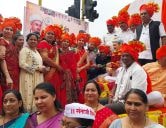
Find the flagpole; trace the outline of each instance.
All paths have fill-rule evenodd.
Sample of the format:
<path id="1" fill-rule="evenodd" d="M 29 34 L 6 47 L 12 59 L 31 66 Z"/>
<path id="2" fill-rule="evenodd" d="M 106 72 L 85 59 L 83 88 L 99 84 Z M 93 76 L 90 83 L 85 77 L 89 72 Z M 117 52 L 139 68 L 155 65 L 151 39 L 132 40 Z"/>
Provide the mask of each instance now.
<path id="1" fill-rule="evenodd" d="M 85 0 L 82 0 L 81 5 L 82 5 L 81 8 L 81 20 L 84 21 L 84 17 L 85 9 Z"/>
<path id="2" fill-rule="evenodd" d="M 38 0 L 38 5 L 41 6 L 42 6 L 42 0 Z"/>

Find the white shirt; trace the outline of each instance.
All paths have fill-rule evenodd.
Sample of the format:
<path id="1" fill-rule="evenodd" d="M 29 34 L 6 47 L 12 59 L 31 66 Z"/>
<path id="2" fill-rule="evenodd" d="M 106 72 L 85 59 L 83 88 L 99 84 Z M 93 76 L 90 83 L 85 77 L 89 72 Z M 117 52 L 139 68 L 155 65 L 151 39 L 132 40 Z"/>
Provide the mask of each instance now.
<path id="1" fill-rule="evenodd" d="M 114 101 L 116 101 L 123 98 L 126 93 L 132 88 L 135 88 L 143 90 L 145 93 L 147 90 L 147 75 L 143 68 L 137 63 L 135 62 L 127 69 L 124 67 L 120 67 L 118 77 L 117 75 L 117 79 L 116 81 L 117 87 L 114 98 Z"/>
<path id="2" fill-rule="evenodd" d="M 139 59 L 147 59 L 152 60 L 153 58 L 152 57 L 151 48 L 150 41 L 149 28 L 149 24 L 146 26 L 143 25 L 142 31 L 140 37 L 139 41 L 143 42 L 145 44 L 146 48 L 146 50 L 142 52 L 139 53 Z M 160 22 L 159 29 L 159 33 L 160 37 L 165 36 L 166 36 L 166 35 L 163 24 L 161 23 Z"/>
<path id="3" fill-rule="evenodd" d="M 96 64 L 96 56 L 97 56 L 95 52 L 93 51 L 88 53 L 89 61 L 93 63 L 91 64 Z"/>
<path id="4" fill-rule="evenodd" d="M 117 34 L 117 32 L 115 31 L 112 33 L 107 33 L 107 34 L 103 36 L 103 44 L 106 45 L 110 46 L 111 48 L 112 49 L 113 49 L 113 45 L 112 41 Z"/>
<path id="5" fill-rule="evenodd" d="M 124 42 L 122 43 L 127 43 L 132 40 L 136 38 L 135 33 L 133 33 L 129 28 L 127 31 L 123 31 L 121 30 L 118 34 L 119 38 Z"/>

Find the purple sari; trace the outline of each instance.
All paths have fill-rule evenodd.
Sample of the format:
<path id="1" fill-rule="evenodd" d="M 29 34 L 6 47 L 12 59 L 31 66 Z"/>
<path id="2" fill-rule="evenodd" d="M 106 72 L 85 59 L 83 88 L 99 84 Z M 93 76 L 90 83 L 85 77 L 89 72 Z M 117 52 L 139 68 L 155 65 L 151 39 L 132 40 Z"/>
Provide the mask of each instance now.
<path id="1" fill-rule="evenodd" d="M 39 124 L 38 125 L 37 118 L 37 113 L 32 114 L 29 118 L 28 121 L 28 126 L 25 128 L 60 128 L 61 126 L 61 122 L 63 115 L 62 111 L 61 113 L 60 111 L 59 113 L 47 120 Z"/>

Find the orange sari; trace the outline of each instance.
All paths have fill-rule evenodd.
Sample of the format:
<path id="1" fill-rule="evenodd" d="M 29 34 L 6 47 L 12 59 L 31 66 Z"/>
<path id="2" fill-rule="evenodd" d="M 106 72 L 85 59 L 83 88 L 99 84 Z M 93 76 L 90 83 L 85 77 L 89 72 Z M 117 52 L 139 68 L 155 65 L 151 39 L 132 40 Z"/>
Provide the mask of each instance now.
<path id="1" fill-rule="evenodd" d="M 79 89 L 79 94 L 78 99 L 79 103 L 84 103 L 83 88 L 84 86 L 87 82 L 87 69 L 84 69 L 80 71 L 79 74 L 80 79 L 78 83 L 77 81 L 77 85 Z M 87 54 L 85 50 L 84 49 L 82 50 L 78 50 L 76 53 L 77 68 L 79 68 L 87 64 L 86 57 Z"/>
<path id="2" fill-rule="evenodd" d="M 62 52 L 61 52 L 59 57 L 60 63 L 60 65 L 63 69 L 65 71 L 60 74 L 61 85 L 60 90 L 61 88 L 60 93 L 60 101 L 63 108 L 66 106 L 64 105 L 74 102 L 78 102 L 77 96 L 78 94 L 77 95 L 77 90 L 75 82 L 76 78 L 76 68 L 77 66 L 75 58 L 75 53 L 71 51 L 69 51 L 64 53 Z"/>
<path id="3" fill-rule="evenodd" d="M 12 88 L 18 90 L 19 88 L 19 77 L 20 71 L 18 58 L 19 54 L 15 47 L 11 42 L 7 43 L 3 38 L 0 38 L 0 45 L 2 45 L 6 47 L 5 61 L 6 61 L 8 71 L 9 71 L 10 76 L 13 81 L 13 85 Z M 6 85 L 6 79 L 4 75 L 2 74 L 0 79 L 0 83 L 2 86 L 3 91 L 7 90 L 8 88 L 9 90 L 9 86 Z"/>
<path id="4" fill-rule="evenodd" d="M 43 59 L 44 63 L 44 64 L 46 67 L 50 67 L 50 70 L 44 74 L 44 81 L 47 82 L 51 83 L 54 87 L 56 92 L 56 96 L 59 101 L 60 99 L 60 82 L 61 84 L 59 77 L 59 73 L 56 69 L 56 68 L 50 66 L 52 65 L 48 63 L 50 62 L 46 62 L 48 61 Z M 59 49 L 57 47 L 50 44 L 45 40 L 43 40 L 38 44 L 37 49 L 40 51 L 38 52 L 43 52 L 45 57 L 49 58 L 50 59 L 56 63 L 59 64 L 59 55 L 57 50 Z"/>

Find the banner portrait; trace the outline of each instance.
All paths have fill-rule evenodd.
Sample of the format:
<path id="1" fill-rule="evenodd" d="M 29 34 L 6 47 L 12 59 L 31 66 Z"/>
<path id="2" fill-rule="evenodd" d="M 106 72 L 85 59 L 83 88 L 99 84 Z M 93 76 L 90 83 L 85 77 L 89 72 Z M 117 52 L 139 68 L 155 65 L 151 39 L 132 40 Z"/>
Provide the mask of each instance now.
<path id="1" fill-rule="evenodd" d="M 66 15 L 41 6 L 38 6 L 38 5 L 27 1 L 25 9 L 24 22 L 24 28 L 23 32 L 25 36 L 29 33 L 34 31 L 41 32 L 42 30 L 42 29 L 51 24 L 57 24 L 63 27 L 64 31 L 66 31 L 70 33 L 78 34 L 79 31 L 82 30 L 86 32 L 90 31 L 89 30 L 89 26 L 88 22 L 83 21 L 79 19 L 69 16 Z"/>

